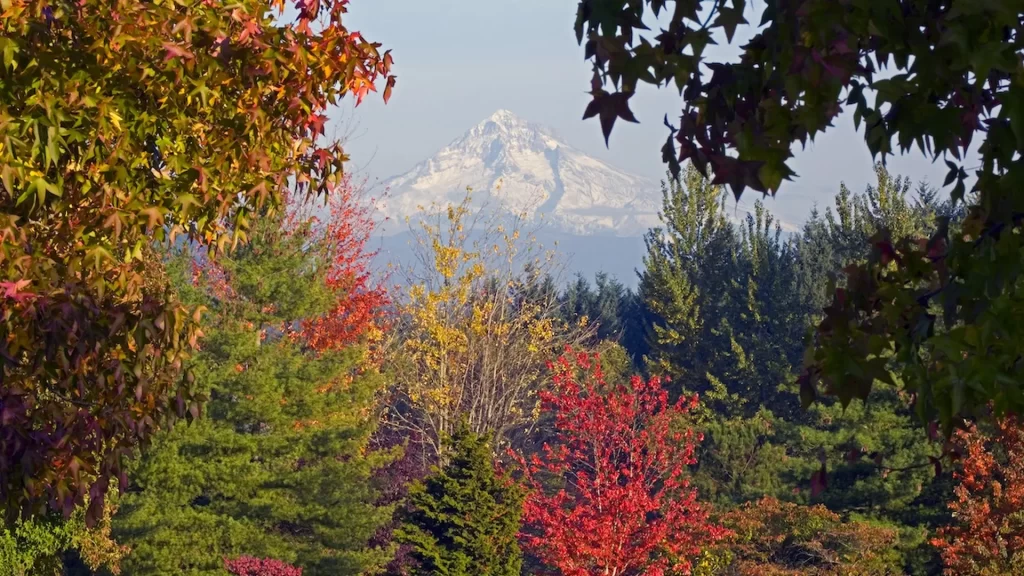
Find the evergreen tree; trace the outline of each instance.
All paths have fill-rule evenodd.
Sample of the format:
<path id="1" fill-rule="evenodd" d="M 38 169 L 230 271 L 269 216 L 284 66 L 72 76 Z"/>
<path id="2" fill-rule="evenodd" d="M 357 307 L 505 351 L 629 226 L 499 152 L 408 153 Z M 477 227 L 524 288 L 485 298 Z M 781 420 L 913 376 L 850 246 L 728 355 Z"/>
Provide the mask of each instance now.
<path id="1" fill-rule="evenodd" d="M 630 289 L 626 289 L 621 298 L 619 304 L 620 323 L 623 327 L 619 341 L 628 354 L 636 368 L 635 373 L 644 371 L 644 358 L 650 355 L 650 349 L 647 337 L 647 327 L 650 323 L 648 320 L 650 315 L 639 293 Z"/>
<path id="2" fill-rule="evenodd" d="M 792 243 L 783 240 L 780 227 L 758 202 L 739 232 L 735 259 L 734 276 L 718 296 L 720 303 L 717 314 L 703 321 L 713 329 L 707 339 L 718 342 L 719 349 L 708 353 L 716 360 L 709 367 L 706 377 L 710 385 L 704 397 L 714 411 L 700 427 L 708 439 L 700 447 L 694 481 L 706 496 L 722 504 L 735 504 L 769 495 L 783 497 L 797 482 L 786 445 L 787 420 L 800 412 L 798 398 L 787 389 L 794 378 L 794 367 L 799 361 L 804 324 L 798 293 L 795 289 L 795 251 Z"/>
<path id="3" fill-rule="evenodd" d="M 717 204 L 698 198 L 715 196 L 707 184 L 688 171 L 685 189 L 678 185 L 665 194 L 664 230 L 651 230 L 640 293 L 650 314 L 651 369 L 683 380 L 683 389 L 700 392 L 706 408 L 696 426 L 706 435 L 693 470 L 693 482 L 705 497 L 727 508 L 765 495 L 806 504 L 821 503 L 841 515 L 867 518 L 893 527 L 899 535 L 898 545 L 909 573 L 925 573 L 936 561 L 925 542 L 925 532 L 943 520 L 941 493 L 948 485 L 948 474 L 936 480 L 929 458 L 940 451 L 917 430 L 907 401 L 892 388 L 876 388 L 865 405 L 822 401 L 802 411 L 795 383 L 803 349 L 803 339 L 831 298 L 830 283 L 842 279 L 841 269 L 866 257 L 867 240 L 883 229 L 899 237 L 927 234 L 943 207 L 927 189 L 919 187 L 917 203 L 912 200 L 910 180 L 894 177 L 879 165 L 875 184 L 859 195 L 842 186 L 832 209 L 813 215 L 799 238 L 784 242 L 779 228 L 760 204 L 737 231 L 708 234 L 708 221 L 729 228 Z"/>
<path id="4" fill-rule="evenodd" d="M 517 540 L 524 495 L 522 489 L 507 479 L 496 474 L 490 445 L 485 437 L 472 433 L 464 420 L 450 440 L 448 462 L 423 481 L 413 485 L 409 492 L 409 513 L 401 528 L 396 533 L 399 540 L 412 546 L 412 554 L 418 562 L 417 574 L 435 576 L 519 576 L 523 558 Z"/>
<path id="5" fill-rule="evenodd" d="M 647 339 L 650 350 L 647 367 L 655 374 L 671 376 L 675 393 L 707 391 L 711 384 L 705 376 L 716 360 L 715 353 L 724 349 L 723 335 L 714 331 L 707 318 L 720 318 L 719 312 L 724 303 L 722 298 L 732 277 L 736 245 L 734 230 L 725 218 L 722 189 L 707 182 L 691 165 L 682 180 L 670 180 L 663 184 L 663 209 L 659 215 L 663 226 L 650 230 L 645 238 L 647 249 L 640 281 L 639 294 L 649 314 Z"/>
<path id="6" fill-rule="evenodd" d="M 779 405 L 778 387 L 791 378 L 792 367 L 800 358 L 800 344 L 803 328 L 795 286 L 795 251 L 791 243 L 782 240 L 780 225 L 758 204 L 739 231 L 726 221 L 721 201 L 721 190 L 708 184 L 694 168 L 687 171 L 686 188 L 676 184 L 666 188 L 662 218 L 666 228 L 652 230 L 647 236 L 648 252 L 639 292 L 652 316 L 650 338 L 652 370 L 682 381 L 683 389 L 701 393 L 706 405 L 719 415 L 749 417 L 764 408 L 792 410 L 797 406 L 789 397 Z"/>
<path id="7" fill-rule="evenodd" d="M 699 426 L 705 441 L 697 448 L 697 465 L 692 468 L 693 483 L 702 498 L 724 509 L 769 495 L 785 499 L 803 479 L 794 474 L 794 464 L 791 460 L 784 434 L 786 422 L 773 415 L 770 410 L 763 409 L 750 417 L 719 417 L 709 418 Z"/>
<path id="8" fill-rule="evenodd" d="M 804 233 L 798 242 L 801 291 L 812 317 L 818 317 L 833 295 L 830 283 L 843 281 L 843 269 L 852 264 L 866 261 L 870 247 L 869 239 L 881 230 L 887 230 L 894 241 L 931 232 L 938 216 L 951 216 L 948 205 L 938 201 L 935 192 L 922 182 L 915 191 L 917 199 L 910 198 L 910 179 L 892 175 L 880 164 L 875 165 L 876 183 L 869 185 L 863 194 L 853 194 L 845 184 L 840 184 L 840 190 L 834 200 L 834 208 L 827 208 L 823 215 L 815 210 L 804 227 Z"/>
<path id="9" fill-rule="evenodd" d="M 717 332 L 728 338 L 728 355 L 719 363 L 715 377 L 722 381 L 730 394 L 739 395 L 743 401 L 742 415 L 749 416 L 766 407 L 778 415 L 795 413 L 799 408 L 792 395 L 778 393 L 791 378 L 801 358 L 804 323 L 794 285 L 795 251 L 791 242 L 781 240 L 781 227 L 758 201 L 753 214 L 748 215 L 745 224 L 741 227 L 733 280 L 722 298 L 726 305 L 720 308 Z"/>
<path id="10" fill-rule="evenodd" d="M 159 436 L 151 450 L 144 454 L 115 524 L 117 536 L 133 548 L 124 565 L 130 574 L 223 574 L 224 559 L 247 555 L 277 559 L 302 567 L 305 574 L 355 575 L 371 571 L 388 561 L 390 550 L 369 548 L 367 541 L 390 518 L 391 508 L 374 506 L 377 494 L 371 485 L 371 474 L 390 459 L 390 454 L 366 449 L 375 424 L 371 409 L 381 382 L 360 345 L 313 351 L 301 326 L 324 327 L 325 323 L 303 324 L 338 308 L 338 299 L 349 297 L 329 288 L 330 266 L 317 246 L 318 238 L 308 226 L 268 217 L 258 224 L 249 244 L 228 257 L 219 258 L 217 266 L 205 265 L 195 285 L 188 276 L 196 255 L 186 251 L 174 257 L 169 265 L 184 298 L 207 306 L 213 314 L 193 369 L 199 381 L 209 389 L 205 417 Z"/>
<path id="11" fill-rule="evenodd" d="M 832 292 L 828 289 L 839 280 L 840 272 L 839 264 L 841 260 L 835 252 L 835 248 L 830 235 L 830 222 L 815 207 L 804 225 L 801 234 L 796 240 L 795 288 L 803 315 L 811 321 L 820 317 L 824 308 L 831 302 Z"/>
<path id="12" fill-rule="evenodd" d="M 779 426 L 771 410 L 793 411 L 799 406 L 792 395 L 779 391 L 792 377 L 792 365 L 799 357 L 801 328 L 794 284 L 794 250 L 781 238 L 781 229 L 761 205 L 738 231 L 726 220 L 721 189 L 710 185 L 692 166 L 686 172 L 685 187 L 677 183 L 664 187 L 663 229 L 653 229 L 647 236 L 648 253 L 641 279 L 639 294 L 648 317 L 649 370 L 669 376 L 682 391 L 701 393 L 702 409 L 694 424 L 707 438 L 699 448 L 693 481 L 706 498 L 727 505 L 783 491 L 788 480 L 785 450 L 778 442 Z"/>
<path id="13" fill-rule="evenodd" d="M 801 491 L 798 500 L 804 503 L 821 503 L 837 513 L 881 521 L 899 529 L 898 547 L 908 563 L 908 573 L 925 575 L 922 566 L 935 561 L 934 552 L 926 543 L 926 533 L 949 518 L 935 494 L 951 494 L 949 473 L 937 477 L 930 458 L 940 455 L 941 446 L 928 440 L 915 425 L 913 413 L 891 388 L 881 388 L 873 392 L 867 403 L 855 402 L 844 408 L 837 402 L 813 405 L 800 420 L 789 422 L 783 438 L 789 449 L 790 475 L 798 484 L 808 488 L 808 481 L 823 465 L 827 471 L 827 482 L 817 489 Z"/>
<path id="14" fill-rule="evenodd" d="M 603 272 L 598 272 L 595 276 L 593 286 L 582 274 L 577 274 L 575 282 L 569 284 L 559 298 L 560 310 L 564 320 L 574 323 L 586 318 L 588 323 L 596 326 L 596 337 L 600 340 L 621 340 L 624 336 L 631 311 L 626 309 L 631 303 L 632 294 L 622 283 Z"/>
<path id="15" fill-rule="evenodd" d="M 941 494 L 949 492 L 951 479 L 948 472 L 937 477 L 929 459 L 940 454 L 942 448 L 922 435 L 907 399 L 892 387 L 875 387 L 865 403 L 855 402 L 845 407 L 835 399 L 824 400 L 790 418 L 791 427 L 787 432 L 795 477 L 807 479 L 824 465 L 828 481 L 811 500 L 825 504 L 830 510 L 865 516 L 893 524 L 900 529 L 899 547 L 905 556 L 907 573 L 924 574 L 937 563 L 934 552 L 925 542 L 927 532 L 946 520 Z M 892 176 L 880 165 L 876 165 L 876 184 L 856 195 L 843 185 L 835 199 L 835 210 L 826 210 L 823 218 L 815 215 L 806 226 L 798 247 L 798 264 L 801 299 L 808 326 L 818 321 L 823 307 L 832 300 L 830 283 L 841 282 L 843 268 L 865 261 L 870 238 L 885 229 L 895 239 L 929 235 L 944 207 L 926 185 L 918 185 L 914 201 L 909 179 Z"/>
<path id="16" fill-rule="evenodd" d="M 559 298 L 560 311 L 567 321 L 576 322 L 585 317 L 590 321 L 594 320 L 593 314 L 596 307 L 596 297 L 588 280 L 581 273 L 577 273 L 574 281 L 569 284 Z"/>
<path id="17" fill-rule="evenodd" d="M 594 316 L 598 323 L 598 337 L 603 339 L 622 340 L 627 327 L 628 312 L 622 308 L 628 304 L 629 290 L 619 281 L 603 272 L 595 274 L 595 288 L 596 292 Z"/>

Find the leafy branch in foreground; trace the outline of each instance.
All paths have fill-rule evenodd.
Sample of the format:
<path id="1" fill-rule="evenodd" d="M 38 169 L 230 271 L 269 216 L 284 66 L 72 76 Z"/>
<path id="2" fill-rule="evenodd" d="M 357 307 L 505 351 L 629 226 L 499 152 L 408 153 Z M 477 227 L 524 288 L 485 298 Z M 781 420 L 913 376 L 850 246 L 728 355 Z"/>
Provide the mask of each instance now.
<path id="1" fill-rule="evenodd" d="M 251 220 L 281 209 L 287 195 L 323 197 L 339 186 L 346 157 L 338 143 L 322 143 L 327 109 L 348 94 L 359 101 L 382 80 L 386 100 L 392 88 L 391 55 L 345 26 L 347 0 L 299 1 L 285 14 L 286 0 L 142 2 L 135 0 L 4 0 L 0 9 L 0 420 L 0 501 L 10 516 L 41 513 L 45 507 L 68 513 L 89 498 L 89 521 L 98 517 L 111 479 L 126 483 L 122 469 L 134 450 L 177 417 L 198 415 L 199 401 L 192 377 L 181 372 L 198 335 L 199 311 L 184 308 L 161 280 L 148 244 L 184 234 L 219 253 L 246 240 Z"/>
<path id="2" fill-rule="evenodd" d="M 685 102 L 676 127 L 665 118 L 670 131 L 662 157 L 676 176 L 687 161 L 718 184 L 728 184 L 738 198 L 746 188 L 773 194 L 795 173 L 789 168 L 793 147 L 828 129 L 845 107 L 852 108 L 855 125 L 863 126 L 866 146 L 876 158 L 913 148 L 946 162 L 952 201 L 965 215 L 959 226 L 943 215 L 929 238 L 898 238 L 895 231 L 883 231 L 871 239 L 872 258 L 848 269 L 846 286 L 837 289 L 821 323 L 800 384 L 807 403 L 824 391 L 845 401 L 866 398 L 877 381 L 898 385 L 913 395 L 920 421 L 939 422 L 947 435 L 965 419 L 984 418 L 990 405 L 997 415 L 1024 412 L 1024 258 L 1024 156 L 1024 83 L 1018 55 L 1024 45 L 1024 21 L 1015 2 L 957 3 L 928 1 L 816 0 L 766 3 L 757 27 L 747 22 L 747 0 L 677 0 L 668 14 L 666 0 L 580 0 L 575 31 L 593 65 L 592 99 L 585 116 L 600 116 L 606 137 L 617 119 L 635 120 L 627 104 L 639 84 L 675 85 Z M 738 58 L 717 62 L 707 59 L 705 49 L 722 34 L 731 42 L 740 26 L 752 32 Z M 979 138 L 980 166 L 968 168 L 965 157 Z M 660 31 L 643 34 L 656 16 Z M 967 169 L 974 169 L 975 183 L 967 190 Z M 885 66 L 891 70 L 883 79 L 877 72 Z"/>

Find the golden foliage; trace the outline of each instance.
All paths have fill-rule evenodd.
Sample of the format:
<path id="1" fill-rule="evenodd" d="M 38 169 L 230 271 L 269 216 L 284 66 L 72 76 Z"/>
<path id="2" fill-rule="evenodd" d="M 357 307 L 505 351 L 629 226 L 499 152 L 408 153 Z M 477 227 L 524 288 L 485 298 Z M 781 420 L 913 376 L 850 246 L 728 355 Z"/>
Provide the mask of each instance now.
<path id="1" fill-rule="evenodd" d="M 498 443 L 507 442 L 535 421 L 539 402 L 536 392 L 546 377 L 546 362 L 567 346 L 584 340 L 591 332 L 585 324 L 568 325 L 556 318 L 557 296 L 550 274 L 554 266 L 553 254 L 544 252 L 533 237 L 524 233 L 521 217 L 503 225 L 495 218 L 485 219 L 483 212 L 470 210 L 470 190 L 459 204 L 433 210 L 415 229 L 418 264 L 405 272 L 408 286 L 398 307 L 402 321 L 389 363 L 397 374 L 396 388 L 412 411 L 394 415 L 401 425 L 414 429 L 431 444 L 435 455 L 440 455 L 440 439 L 451 433 L 460 418 L 466 417 L 474 432 L 493 435 Z"/>

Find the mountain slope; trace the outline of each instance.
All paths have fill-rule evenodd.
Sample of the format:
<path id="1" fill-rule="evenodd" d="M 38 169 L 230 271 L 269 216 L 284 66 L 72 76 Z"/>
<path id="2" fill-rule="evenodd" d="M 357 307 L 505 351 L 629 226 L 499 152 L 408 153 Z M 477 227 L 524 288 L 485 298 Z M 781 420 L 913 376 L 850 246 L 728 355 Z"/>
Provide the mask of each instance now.
<path id="1" fill-rule="evenodd" d="M 528 220 L 544 220 L 564 232 L 574 234 L 610 234 L 618 236 L 637 236 L 657 223 L 657 211 L 660 206 L 660 186 L 656 181 L 630 174 L 591 157 L 561 141 L 548 129 L 525 121 L 501 109 L 430 158 L 403 174 L 383 182 L 388 194 L 378 205 L 384 215 L 399 221 L 415 216 L 419 208 L 435 203 L 442 206 L 462 200 L 466 187 L 474 189 L 474 205 L 497 205 L 516 213 L 525 213 Z"/>
<path id="2" fill-rule="evenodd" d="M 396 234 L 407 230 L 403 223 L 407 217 L 413 219 L 432 204 L 440 208 L 463 200 L 467 187 L 473 188 L 473 207 L 497 208 L 524 216 L 526 221 L 543 225 L 550 233 L 581 236 L 641 237 L 649 228 L 660 225 L 657 215 L 662 201 L 660 182 L 624 171 L 588 155 L 560 140 L 550 129 L 524 120 L 505 110 L 499 110 L 434 155 L 406 172 L 382 182 L 386 193 L 376 202 L 384 234 Z M 727 218 L 743 225 L 752 208 L 745 202 L 736 204 L 730 200 L 726 207 Z M 799 228 L 786 222 L 779 222 L 785 232 L 795 232 Z"/>
<path id="3" fill-rule="evenodd" d="M 473 207 L 501 208 L 513 214 L 523 214 L 532 234 L 545 249 L 558 249 L 566 280 L 578 272 L 590 278 L 597 271 L 607 272 L 629 286 L 636 286 L 636 268 L 641 267 L 645 249 L 642 235 L 651 227 L 660 225 L 657 215 L 662 203 L 661 184 L 655 180 L 633 175 L 587 155 L 560 140 L 550 129 L 522 120 L 506 110 L 499 110 L 434 155 L 405 173 L 384 182 L 386 194 L 375 203 L 382 219 L 377 261 L 405 266 L 414 265 L 416 260 L 408 244 L 411 239 L 405 218 L 414 219 L 433 204 L 441 208 L 463 200 L 467 186 L 473 188 Z M 744 203 L 727 202 L 726 216 L 742 226 L 752 209 Z M 798 228 L 780 221 L 787 234 Z"/>
<path id="4" fill-rule="evenodd" d="M 556 282 L 559 286 L 572 281 L 577 273 L 592 280 L 597 272 L 603 272 L 623 283 L 627 287 L 634 288 L 638 285 L 637 269 L 642 269 L 646 248 L 643 237 L 620 237 L 608 235 L 596 235 L 584 236 L 569 234 L 551 228 L 538 231 L 533 237 L 544 250 L 554 250 L 557 254 L 553 267 Z M 407 229 L 403 232 L 375 238 L 370 247 L 376 252 L 375 261 L 382 271 L 389 265 L 404 269 L 416 268 L 421 263 L 416 247 L 416 239 Z M 390 278 L 392 282 L 401 284 L 405 279 L 397 272 Z"/>

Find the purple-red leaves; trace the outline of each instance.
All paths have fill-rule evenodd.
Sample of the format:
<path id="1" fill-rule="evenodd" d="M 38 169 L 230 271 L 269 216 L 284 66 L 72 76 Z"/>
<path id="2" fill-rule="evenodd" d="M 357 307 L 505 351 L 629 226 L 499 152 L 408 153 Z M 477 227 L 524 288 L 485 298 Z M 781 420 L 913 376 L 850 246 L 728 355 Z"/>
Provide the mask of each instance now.
<path id="1" fill-rule="evenodd" d="M 632 97 L 633 93 L 619 93 L 609 94 L 603 90 L 597 90 L 593 95 L 593 99 L 588 105 L 582 119 L 599 116 L 603 134 L 607 145 L 616 119 L 621 118 L 626 121 L 636 123 L 638 122 L 629 107 L 628 101 Z"/>
<path id="2" fill-rule="evenodd" d="M 166 53 L 164 57 L 165 61 L 171 60 L 179 58 L 188 59 L 194 58 L 194 55 L 183 47 L 173 43 L 165 42 L 163 46 Z"/>
<path id="3" fill-rule="evenodd" d="M 225 569 L 234 576 L 302 576 L 302 569 L 288 564 L 282 561 L 270 558 L 258 558 L 250 556 L 242 556 L 231 560 L 225 559 L 224 565 Z"/>

